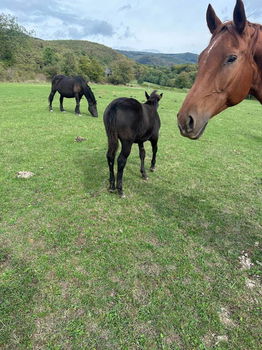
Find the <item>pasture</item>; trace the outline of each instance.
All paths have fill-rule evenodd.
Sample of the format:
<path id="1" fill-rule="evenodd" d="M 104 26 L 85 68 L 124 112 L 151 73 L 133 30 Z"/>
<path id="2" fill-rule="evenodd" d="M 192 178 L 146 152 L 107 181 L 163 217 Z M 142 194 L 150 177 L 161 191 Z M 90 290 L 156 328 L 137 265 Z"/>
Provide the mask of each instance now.
<path id="1" fill-rule="evenodd" d="M 176 115 L 186 94 L 169 90 L 158 89 L 165 94 L 158 107 L 162 124 L 155 173 L 148 172 L 149 180 L 145 181 L 140 177 L 138 147 L 134 144 L 124 172 L 125 200 L 108 191 L 107 141 L 102 116 L 106 105 L 114 98 L 125 96 L 144 101 L 144 88 L 138 86 L 120 87 L 105 85 L 90 85 L 98 102 L 99 118 L 92 118 L 87 111 L 87 102 L 81 99 L 81 116 L 74 115 L 75 99 L 64 99 L 65 114 L 59 111 L 59 99 L 56 94 L 53 103 L 54 113 L 49 113 L 47 99 L 50 92 L 50 84 L 2 84 L 0 86 L 0 150 L 1 156 L 0 221 L 0 348 L 7 349 L 173 349 L 179 350 L 202 349 L 259 349 L 261 344 L 261 285 L 262 179 L 261 169 L 262 137 L 261 107 L 259 102 L 247 100 L 215 117 L 209 124 L 201 140 L 194 141 L 181 137 L 177 126 Z M 15 177 L 18 171 L 32 171 L 35 175 L 27 180 Z M 150 144 L 146 143 L 146 169 L 150 167 L 151 151 Z M 87 139 L 82 142 L 73 141 L 78 135 Z"/>

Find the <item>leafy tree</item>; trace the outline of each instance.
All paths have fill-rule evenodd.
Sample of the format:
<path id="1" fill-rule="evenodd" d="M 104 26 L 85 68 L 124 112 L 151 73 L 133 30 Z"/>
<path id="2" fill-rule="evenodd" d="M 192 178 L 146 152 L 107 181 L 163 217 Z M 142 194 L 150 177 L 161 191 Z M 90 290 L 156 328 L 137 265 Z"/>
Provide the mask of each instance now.
<path id="1" fill-rule="evenodd" d="M 74 54 L 72 52 L 68 51 L 69 52 L 64 53 L 62 59 L 62 66 L 61 68 L 63 73 L 66 75 L 72 76 L 77 74 L 78 67 L 76 58 Z"/>
<path id="2" fill-rule="evenodd" d="M 14 16 L 4 14 L 0 14 L 0 59 L 6 64 L 10 66 L 16 62 L 16 55 L 19 50 L 21 50 L 21 47 L 26 46 L 29 33 L 25 28 L 17 24 Z"/>
<path id="3" fill-rule="evenodd" d="M 85 79 L 90 81 L 97 82 L 101 81 L 103 79 L 104 71 L 103 67 L 94 59 L 87 56 L 81 56 L 79 60 L 79 74 L 83 76 Z"/>
<path id="4" fill-rule="evenodd" d="M 147 66 L 141 64 L 137 64 L 137 62 L 134 67 L 134 73 L 135 77 L 139 83 L 140 80 L 141 84 L 144 80 L 144 77 L 149 69 Z"/>
<path id="5" fill-rule="evenodd" d="M 53 65 L 49 65 L 45 66 L 43 70 L 45 75 L 47 76 L 47 78 L 51 79 L 53 76 L 58 74 L 61 73 L 60 68 L 57 64 Z"/>
<path id="6" fill-rule="evenodd" d="M 111 65 L 112 75 L 110 75 L 108 79 L 110 83 L 115 84 L 126 84 L 132 80 L 134 78 L 133 65 L 130 61 L 121 58 L 116 61 Z"/>
<path id="7" fill-rule="evenodd" d="M 189 88 L 191 87 L 191 83 L 188 73 L 187 73 L 184 71 L 179 74 L 178 75 L 176 79 L 175 86 L 178 88 Z"/>
<path id="8" fill-rule="evenodd" d="M 52 65 L 56 64 L 58 62 L 58 58 L 56 54 L 56 50 L 53 48 L 49 47 L 45 47 L 44 51 L 43 52 L 43 62 L 45 66 Z"/>

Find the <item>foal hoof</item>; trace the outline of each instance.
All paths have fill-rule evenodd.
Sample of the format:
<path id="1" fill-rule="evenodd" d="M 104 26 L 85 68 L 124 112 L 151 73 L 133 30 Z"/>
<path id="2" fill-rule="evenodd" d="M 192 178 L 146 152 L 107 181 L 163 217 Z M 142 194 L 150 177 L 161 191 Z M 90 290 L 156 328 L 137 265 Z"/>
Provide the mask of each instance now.
<path id="1" fill-rule="evenodd" d="M 148 181 L 149 177 L 148 179 L 148 176 L 142 176 L 142 178 L 144 181 Z"/>
<path id="2" fill-rule="evenodd" d="M 115 189 L 111 188 L 110 188 L 107 190 L 111 193 L 114 193 L 115 191 Z"/>
<path id="3" fill-rule="evenodd" d="M 151 167 L 150 170 L 152 172 L 156 171 L 155 170 L 155 167 Z"/>
<path id="4" fill-rule="evenodd" d="M 126 198 L 126 197 L 123 191 L 122 190 L 118 190 L 118 194 L 120 198 Z"/>
<path id="5" fill-rule="evenodd" d="M 51 112 L 53 112 L 53 109 L 48 110 Z"/>

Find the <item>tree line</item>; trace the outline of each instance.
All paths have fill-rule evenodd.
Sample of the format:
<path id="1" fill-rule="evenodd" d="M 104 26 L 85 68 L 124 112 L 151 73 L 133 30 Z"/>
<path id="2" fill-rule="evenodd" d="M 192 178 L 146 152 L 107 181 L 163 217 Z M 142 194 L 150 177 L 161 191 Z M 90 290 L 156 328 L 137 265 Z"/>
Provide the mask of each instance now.
<path id="1" fill-rule="evenodd" d="M 16 19 L 10 15 L 0 14 L 0 80 L 5 81 L 15 81 L 41 79 L 51 79 L 55 74 L 76 75 L 81 75 L 88 81 L 103 83 L 122 84 L 126 84 L 135 80 L 139 83 L 148 82 L 160 85 L 181 88 L 190 88 L 194 80 L 196 72 L 196 65 L 192 64 L 173 65 L 169 67 L 151 66 L 137 63 L 120 54 L 114 57 L 108 57 L 106 64 L 99 59 L 94 50 L 90 53 L 86 50 L 80 48 L 76 49 L 71 46 L 57 46 L 55 41 L 51 42 L 47 42 L 32 37 L 32 33 L 28 32 L 25 28 L 16 23 Z"/>

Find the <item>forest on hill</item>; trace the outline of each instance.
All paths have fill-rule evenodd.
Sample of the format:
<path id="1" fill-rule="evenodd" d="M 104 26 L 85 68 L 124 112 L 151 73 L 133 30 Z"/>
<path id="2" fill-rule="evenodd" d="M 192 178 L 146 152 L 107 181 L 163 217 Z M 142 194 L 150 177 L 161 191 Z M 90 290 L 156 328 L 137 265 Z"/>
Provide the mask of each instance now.
<path id="1" fill-rule="evenodd" d="M 50 80 L 55 74 L 76 75 L 82 75 L 87 81 L 117 84 L 126 84 L 135 80 L 139 83 L 148 82 L 161 85 L 182 88 L 190 88 L 194 80 L 196 72 L 196 65 L 192 63 L 164 65 L 163 64 L 155 65 L 142 64 L 110 48 L 100 44 L 88 41 L 78 40 L 53 40 L 49 41 L 43 40 L 33 37 L 31 33 L 17 23 L 15 18 L 9 15 L 4 14 L 0 14 L 0 81 L 21 81 L 38 80 L 43 81 Z"/>
<path id="2" fill-rule="evenodd" d="M 173 54 L 157 53 L 152 52 L 134 51 L 118 50 L 116 51 L 134 60 L 139 63 L 148 65 L 159 66 L 170 66 L 178 64 L 193 64 L 197 63 L 198 58 L 198 54 L 188 53 L 190 52 Z"/>

